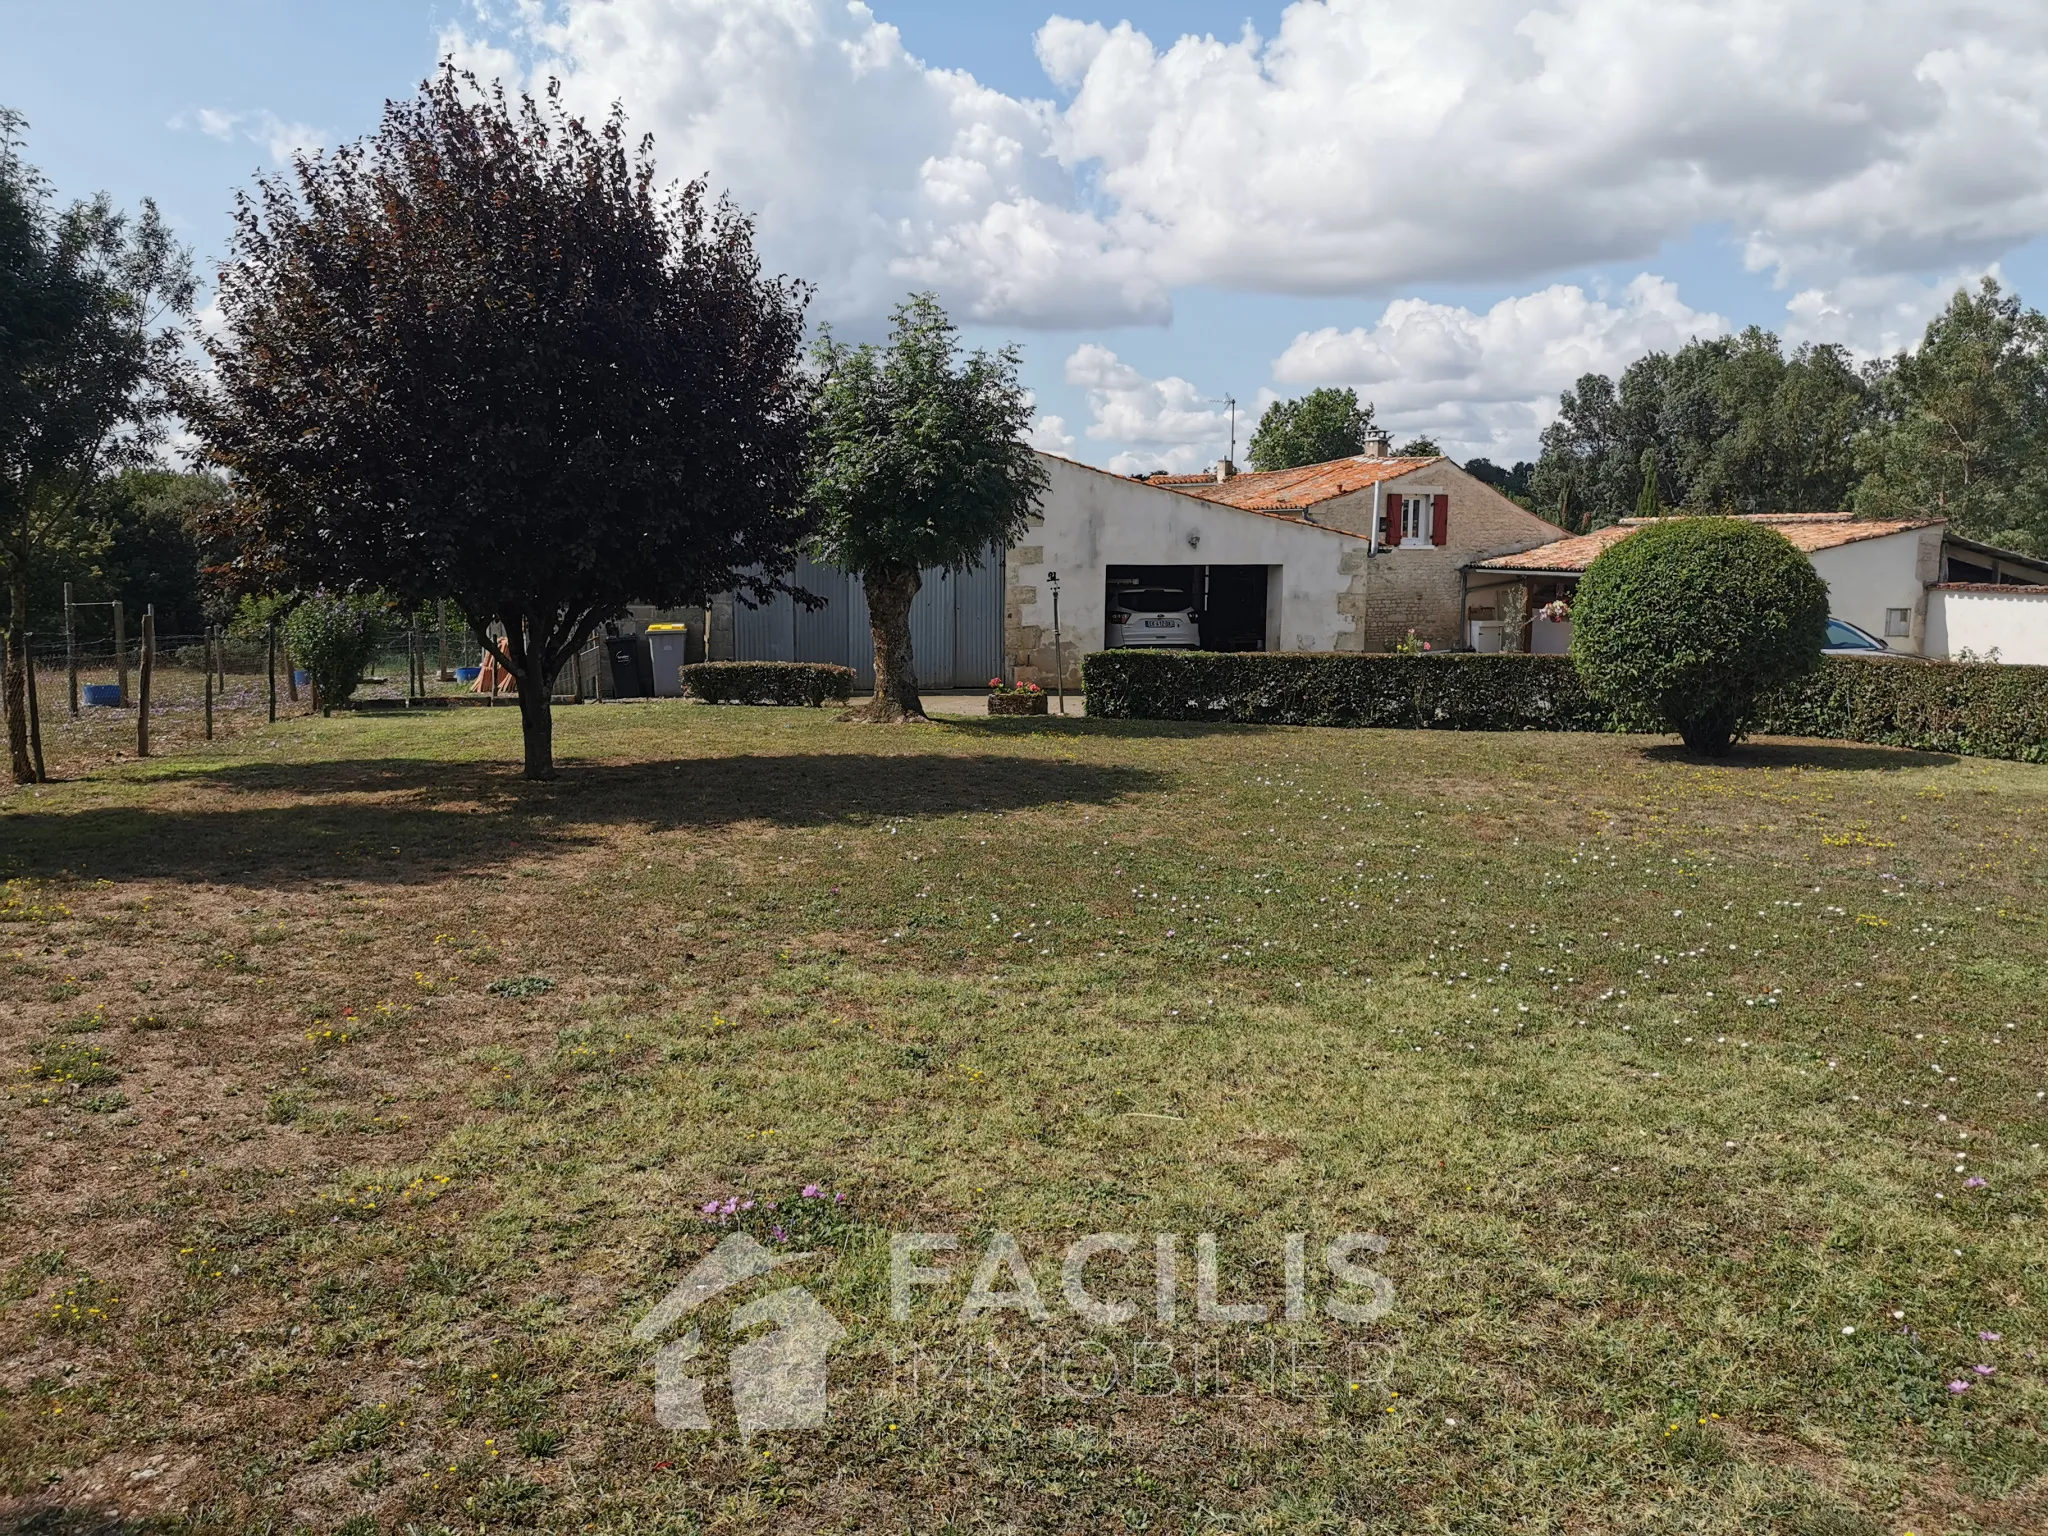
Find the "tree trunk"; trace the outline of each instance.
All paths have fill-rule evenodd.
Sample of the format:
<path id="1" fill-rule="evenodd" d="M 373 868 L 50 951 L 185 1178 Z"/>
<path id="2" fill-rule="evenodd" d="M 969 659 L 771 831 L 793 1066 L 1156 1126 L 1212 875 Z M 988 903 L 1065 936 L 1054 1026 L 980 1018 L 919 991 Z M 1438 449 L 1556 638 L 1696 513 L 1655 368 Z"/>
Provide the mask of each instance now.
<path id="1" fill-rule="evenodd" d="M 27 588 L 25 571 L 16 570 L 10 583 L 10 609 L 6 633 L 5 681 L 5 712 L 12 777 L 18 785 L 38 782 L 30 752 L 28 724 L 26 667 L 28 663 L 25 627 Z"/>
<path id="2" fill-rule="evenodd" d="M 870 612 L 875 665 L 875 689 L 869 702 L 848 712 L 842 718 L 880 723 L 926 722 L 917 686 L 910 628 L 910 608 L 922 582 L 916 567 L 894 567 L 866 573 L 862 578 Z"/>
<path id="3" fill-rule="evenodd" d="M 515 679 L 517 685 L 524 755 L 524 777 L 534 780 L 548 780 L 556 777 L 552 751 L 552 710 L 550 694 L 551 679 L 537 675 L 542 669 L 529 662 Z"/>

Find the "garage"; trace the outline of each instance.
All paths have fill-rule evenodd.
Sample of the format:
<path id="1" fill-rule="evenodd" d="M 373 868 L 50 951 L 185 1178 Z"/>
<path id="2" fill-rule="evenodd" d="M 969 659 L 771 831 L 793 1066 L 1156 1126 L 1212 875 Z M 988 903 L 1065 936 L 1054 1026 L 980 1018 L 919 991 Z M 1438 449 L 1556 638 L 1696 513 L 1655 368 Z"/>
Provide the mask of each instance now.
<path id="1" fill-rule="evenodd" d="M 1201 649 L 1216 651 L 1257 651 L 1265 649 L 1269 568 L 1262 565 L 1125 565 L 1105 567 L 1105 608 L 1114 608 L 1120 594 L 1136 591 L 1180 594 L 1196 613 Z"/>

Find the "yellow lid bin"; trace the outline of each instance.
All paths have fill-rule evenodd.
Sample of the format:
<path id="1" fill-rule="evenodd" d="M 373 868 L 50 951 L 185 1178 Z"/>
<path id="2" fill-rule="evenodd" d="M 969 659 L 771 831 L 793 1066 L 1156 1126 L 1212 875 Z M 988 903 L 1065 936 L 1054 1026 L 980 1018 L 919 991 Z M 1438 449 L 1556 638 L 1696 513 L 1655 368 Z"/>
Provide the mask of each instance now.
<path id="1" fill-rule="evenodd" d="M 654 694 L 658 697 L 680 697 L 683 693 L 680 671 L 687 658 L 686 644 L 689 625 L 680 623 L 651 623 L 646 628 Z"/>

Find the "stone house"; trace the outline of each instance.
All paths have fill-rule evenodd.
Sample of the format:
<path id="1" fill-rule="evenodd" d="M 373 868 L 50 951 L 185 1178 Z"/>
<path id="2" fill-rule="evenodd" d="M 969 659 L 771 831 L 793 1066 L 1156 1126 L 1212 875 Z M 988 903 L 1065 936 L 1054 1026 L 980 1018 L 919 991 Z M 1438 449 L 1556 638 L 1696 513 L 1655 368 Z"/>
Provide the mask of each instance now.
<path id="1" fill-rule="evenodd" d="M 1365 551 L 1352 551 L 1348 562 L 1357 579 L 1347 587 L 1342 609 L 1354 621 L 1346 643 L 1333 649 L 1387 651 L 1411 632 L 1437 649 L 1468 645 L 1464 608 L 1464 570 L 1476 562 L 1529 550 L 1565 537 L 1564 531 L 1516 504 L 1445 457 L 1402 458 L 1389 455 L 1385 438 L 1370 439 L 1366 455 L 1283 471 L 1230 474 L 1226 466 L 1204 477 L 1152 477 L 1148 482 L 1203 501 L 1343 532 L 1365 541 Z"/>

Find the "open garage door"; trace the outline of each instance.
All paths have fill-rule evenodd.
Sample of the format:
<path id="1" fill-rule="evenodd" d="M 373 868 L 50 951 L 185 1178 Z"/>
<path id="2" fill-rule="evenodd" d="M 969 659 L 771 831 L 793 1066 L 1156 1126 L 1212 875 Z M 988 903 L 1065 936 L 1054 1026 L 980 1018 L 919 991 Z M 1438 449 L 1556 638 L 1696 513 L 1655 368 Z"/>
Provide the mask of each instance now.
<path id="1" fill-rule="evenodd" d="M 1196 610 L 1202 649 L 1217 651 L 1261 651 L 1266 648 L 1269 567 L 1262 565 L 1113 565 L 1106 568 L 1105 610 L 1113 605 L 1119 593 L 1142 589 L 1186 593 L 1189 606 Z"/>

